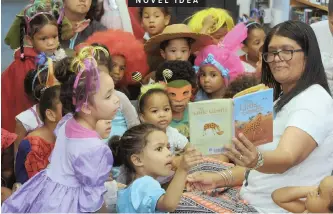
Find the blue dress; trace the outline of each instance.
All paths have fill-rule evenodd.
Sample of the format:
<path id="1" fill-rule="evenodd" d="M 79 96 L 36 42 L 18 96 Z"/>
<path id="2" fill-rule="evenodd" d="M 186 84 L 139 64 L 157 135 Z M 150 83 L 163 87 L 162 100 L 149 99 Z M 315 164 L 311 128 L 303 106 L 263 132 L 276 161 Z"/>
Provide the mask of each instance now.
<path id="1" fill-rule="evenodd" d="M 161 186 L 158 181 L 153 178 L 149 176 L 145 176 L 135 180 L 131 185 L 124 189 L 118 191 L 117 204 L 117 213 L 154 213 L 158 212 L 156 208 L 157 203 L 160 197 L 165 194 L 165 190 Z"/>

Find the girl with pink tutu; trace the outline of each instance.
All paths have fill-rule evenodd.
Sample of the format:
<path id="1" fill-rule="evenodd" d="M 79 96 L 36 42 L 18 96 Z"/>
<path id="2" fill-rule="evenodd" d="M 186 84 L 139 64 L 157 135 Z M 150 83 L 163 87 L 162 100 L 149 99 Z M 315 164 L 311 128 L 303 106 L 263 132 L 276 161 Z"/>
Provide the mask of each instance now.
<path id="1" fill-rule="evenodd" d="M 88 47 L 81 50 L 74 59 L 66 58 L 57 63 L 55 67 L 55 75 L 61 84 L 60 98 L 63 106 L 63 111 L 70 113 L 65 116 L 59 123 L 55 131 L 57 137 L 54 149 L 50 157 L 50 163 L 47 168 L 34 176 L 2 204 L 2 213 L 70 213 L 95 212 L 99 210 L 103 207 L 103 194 L 107 191 L 103 184 L 108 178 L 113 162 L 113 157 L 109 148 L 101 139 L 95 130 L 97 121 L 100 120 L 111 120 L 114 116 L 119 106 L 119 99 L 114 93 L 114 84 L 111 76 L 98 70 L 98 63 L 93 56 L 98 52 L 99 55 L 103 54 L 108 57 L 108 53 L 105 49 L 98 47 Z"/>

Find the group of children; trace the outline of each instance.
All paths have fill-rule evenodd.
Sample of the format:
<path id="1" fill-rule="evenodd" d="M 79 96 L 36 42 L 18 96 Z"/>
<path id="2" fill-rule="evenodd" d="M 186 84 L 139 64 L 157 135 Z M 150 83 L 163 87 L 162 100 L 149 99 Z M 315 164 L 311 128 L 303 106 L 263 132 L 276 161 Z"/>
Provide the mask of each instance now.
<path id="1" fill-rule="evenodd" d="M 11 192 L 7 187 L 2 189 L 6 199 L 2 206 L 2 212 L 87 212 L 106 211 L 104 204 L 105 185 L 109 178 L 125 185 L 117 191 L 117 212 L 171 212 L 176 209 L 183 192 L 189 170 L 204 161 L 202 155 L 189 144 L 188 102 L 224 98 L 232 98 L 235 94 L 260 82 L 261 47 L 265 39 L 265 33 L 261 24 L 254 21 L 235 25 L 230 15 L 223 9 L 211 8 L 200 11 L 191 16 L 188 24 L 170 24 L 171 16 L 170 8 L 146 7 L 139 10 L 142 25 L 146 33 L 143 38 L 144 42 L 137 40 L 132 33 L 111 29 L 93 33 L 78 45 L 77 38 L 88 32 L 84 23 L 73 26 L 69 47 L 72 51 L 68 50 L 62 41 L 65 23 L 68 21 L 61 1 L 36 0 L 24 10 L 20 28 L 20 48 L 15 53 L 15 60 L 2 75 L 2 127 L 17 134 L 13 135 L 2 129 L 2 136 L 6 136 L 6 150 L 12 145 L 15 162 L 15 181 L 23 185 L 16 191 Z M 221 161 L 229 162 L 227 158 L 223 155 L 216 157 Z M 286 203 L 279 199 L 282 193 L 276 192 L 278 202 Z M 242 57 L 238 56 L 240 48 L 246 54 Z M 135 108 L 131 100 L 137 100 Z M 91 22 L 84 22 L 91 27 Z M 332 205 L 332 197 L 328 203 Z"/>

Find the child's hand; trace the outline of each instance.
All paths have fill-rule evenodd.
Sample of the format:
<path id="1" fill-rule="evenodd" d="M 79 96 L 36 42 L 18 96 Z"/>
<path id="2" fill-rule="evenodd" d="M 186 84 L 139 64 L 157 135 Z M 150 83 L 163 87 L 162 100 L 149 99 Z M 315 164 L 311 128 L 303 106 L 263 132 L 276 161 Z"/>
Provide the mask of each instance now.
<path id="1" fill-rule="evenodd" d="M 203 27 L 207 29 L 211 28 L 215 23 L 215 21 L 212 15 L 208 15 L 208 16 L 204 18 L 203 23 Z"/>
<path id="2" fill-rule="evenodd" d="M 186 171 L 188 171 L 194 166 L 202 162 L 202 154 L 195 149 L 196 148 L 190 147 L 185 150 L 185 151 L 180 162 L 179 167 L 180 168 Z"/>

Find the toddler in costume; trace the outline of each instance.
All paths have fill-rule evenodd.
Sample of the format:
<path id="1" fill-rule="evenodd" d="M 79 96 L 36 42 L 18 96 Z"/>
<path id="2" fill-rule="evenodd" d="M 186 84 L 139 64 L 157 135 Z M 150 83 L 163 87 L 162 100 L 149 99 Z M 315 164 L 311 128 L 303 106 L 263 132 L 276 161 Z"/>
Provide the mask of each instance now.
<path id="1" fill-rule="evenodd" d="M 184 61 L 188 61 L 192 52 L 199 50 L 205 46 L 213 44 L 213 39 L 208 35 L 201 33 L 196 33 L 192 32 L 188 26 L 184 24 L 173 24 L 166 27 L 163 32 L 149 39 L 145 44 L 145 50 L 148 56 L 161 56 L 164 61 L 179 60 Z M 155 74 L 156 70 L 153 70 L 147 77 L 151 78 L 150 82 L 155 79 Z M 146 79 L 144 82 L 148 82 Z"/>
<path id="2" fill-rule="evenodd" d="M 195 65 L 194 67 L 198 76 L 199 82 L 199 90 L 196 96 L 196 101 L 223 98 L 225 92 L 225 88 L 240 74 L 244 73 L 244 67 L 239 57 L 236 53 L 241 46 L 242 41 L 246 38 L 247 34 L 247 30 L 246 26 L 242 23 L 240 23 L 231 31 L 224 38 L 223 42 L 218 45 L 212 45 L 208 46 L 199 52 L 195 61 Z"/>
<path id="3" fill-rule="evenodd" d="M 144 213 L 171 212 L 175 210 L 179 203 L 184 189 L 187 175 L 190 168 L 195 165 L 201 162 L 202 158 L 201 154 L 192 148 L 186 149 L 179 166 L 171 182 L 166 191 L 160 185 L 156 178 L 162 176 L 166 176 L 170 174 L 172 167 L 172 154 L 168 148 L 168 138 L 164 131 L 151 124 L 141 124 L 126 131 L 122 137 L 115 136 L 110 141 L 110 146 L 113 152 L 115 159 L 115 165 L 119 165 L 124 164 L 127 174 L 127 182 L 129 185 L 125 188 L 118 191 L 117 212 L 122 213 Z"/>
<path id="4" fill-rule="evenodd" d="M 90 36 L 85 42 L 91 45 L 96 44 L 102 45 L 107 48 L 111 56 L 114 68 L 110 69 L 110 73 L 116 85 L 116 89 L 128 95 L 133 100 L 137 98 L 140 86 L 132 80 L 132 74 L 138 70 L 144 77 L 148 71 L 147 61 L 147 57 L 145 53 L 143 44 L 134 37 L 131 33 L 120 30 L 113 30 L 111 29 L 106 31 L 101 32 L 97 32 Z M 137 88 L 137 91 L 132 89 Z M 129 89 L 130 91 L 126 90 Z"/>
<path id="5" fill-rule="evenodd" d="M 170 100 L 172 113 L 172 120 L 170 124 L 171 127 L 175 128 L 182 134 L 189 139 L 188 107 L 187 103 L 188 104 L 192 96 L 192 92 L 196 87 L 195 71 L 190 63 L 185 61 L 174 60 L 176 61 L 168 61 L 161 64 L 158 68 L 156 74 L 156 81 L 161 82 L 159 81 L 166 82 L 166 89 Z"/>
<path id="6" fill-rule="evenodd" d="M 138 109 L 141 121 L 145 123 L 153 124 L 165 132 L 168 138 L 168 147 L 172 154 L 172 155 L 176 155 L 182 151 L 188 148 L 190 144 L 188 140 L 184 135 L 180 134 L 178 130 L 170 126 L 172 118 L 172 113 L 170 101 L 167 93 L 165 84 L 157 83 L 153 84 L 147 85 L 141 87 L 141 94 L 138 100 Z M 170 181 L 174 172 L 172 172 L 170 176 L 157 178 L 162 185 Z M 181 156 L 173 156 L 173 162 L 176 167 L 178 167 Z"/>
<path id="7" fill-rule="evenodd" d="M 39 107 L 39 103 L 41 95 L 41 88 L 45 87 L 45 82 L 48 75 L 48 70 L 51 69 L 53 70 L 53 60 L 60 60 L 62 58 L 67 57 L 64 55 L 59 58 L 60 56 L 56 59 L 53 57 L 51 58 L 46 56 L 46 54 L 39 54 L 36 59 L 37 59 L 37 70 L 32 70 L 28 72 L 24 80 L 24 89 L 27 96 L 37 104 L 34 105 L 30 108 L 22 112 L 16 116 L 16 123 L 15 132 L 18 136 L 15 142 L 15 153 L 17 152 L 18 146 L 23 138 L 29 133 L 33 131 L 37 128 L 41 128 L 44 124 L 42 120 Z M 44 79 L 44 82 L 41 82 L 41 75 Z M 54 81 L 57 82 L 56 78 Z"/>
<path id="8" fill-rule="evenodd" d="M 48 159 L 54 147 L 55 137 L 53 132 L 57 124 L 62 119 L 62 105 L 60 101 L 60 86 L 54 76 L 53 63 L 50 59 L 48 67 L 39 70 L 35 74 L 34 80 L 39 79 L 40 83 L 34 90 L 34 94 L 40 97 L 39 110 L 43 124 L 42 126 L 29 133 L 27 137 L 20 142 L 16 156 L 15 169 L 16 181 L 22 184 L 32 177 L 40 171 L 46 168 L 49 163 Z"/>
<path id="9" fill-rule="evenodd" d="M 234 22 L 228 11 L 218 8 L 209 8 L 199 11 L 189 18 L 188 26 L 190 27 L 193 32 L 198 33 L 202 33 L 210 35 L 214 38 L 216 44 L 219 42 L 223 40 L 224 36 L 230 31 L 231 31 L 234 26 Z"/>
<path id="10" fill-rule="evenodd" d="M 98 47 L 90 47 L 81 50 L 75 58 L 66 58 L 57 63 L 55 67 L 55 76 L 61 84 L 61 91 L 60 96 L 63 108 L 72 113 L 67 115 L 59 122 L 55 132 L 57 139 L 50 160 L 49 166 L 34 176 L 9 198 L 3 203 L 2 212 L 7 213 L 49 212 L 66 213 L 96 212 L 102 208 L 103 204 L 103 195 L 106 190 L 104 183 L 108 178 L 113 162 L 113 156 L 108 146 L 103 143 L 96 131 L 96 125 L 98 120 L 111 120 L 119 107 L 119 100 L 114 93 L 114 84 L 112 79 L 108 74 L 99 71 L 98 64 L 95 59 L 96 54 L 104 54 L 108 57 L 108 52 L 104 48 Z"/>
<path id="11" fill-rule="evenodd" d="M 1 80 L 2 84 L 1 97 L 1 106 L 2 110 L 1 121 L 2 127 L 11 132 L 15 132 L 15 116 L 33 106 L 34 102 L 25 95 L 23 83 L 26 75 L 29 71 L 36 68 L 35 62 L 38 54 L 43 53 L 49 56 L 57 56 L 57 51 L 59 44 L 58 33 L 58 24 L 62 18 L 61 13 L 62 1 L 40 1 L 35 0 L 34 3 L 27 6 L 24 11 L 23 16 L 19 17 L 20 21 L 20 25 L 16 27 L 16 32 L 15 36 L 20 36 L 20 48 L 14 52 L 14 60 L 8 68 L 2 73 Z M 29 46 L 24 45 L 24 39 L 26 42 Z M 42 40 L 39 38 L 46 38 Z"/>

